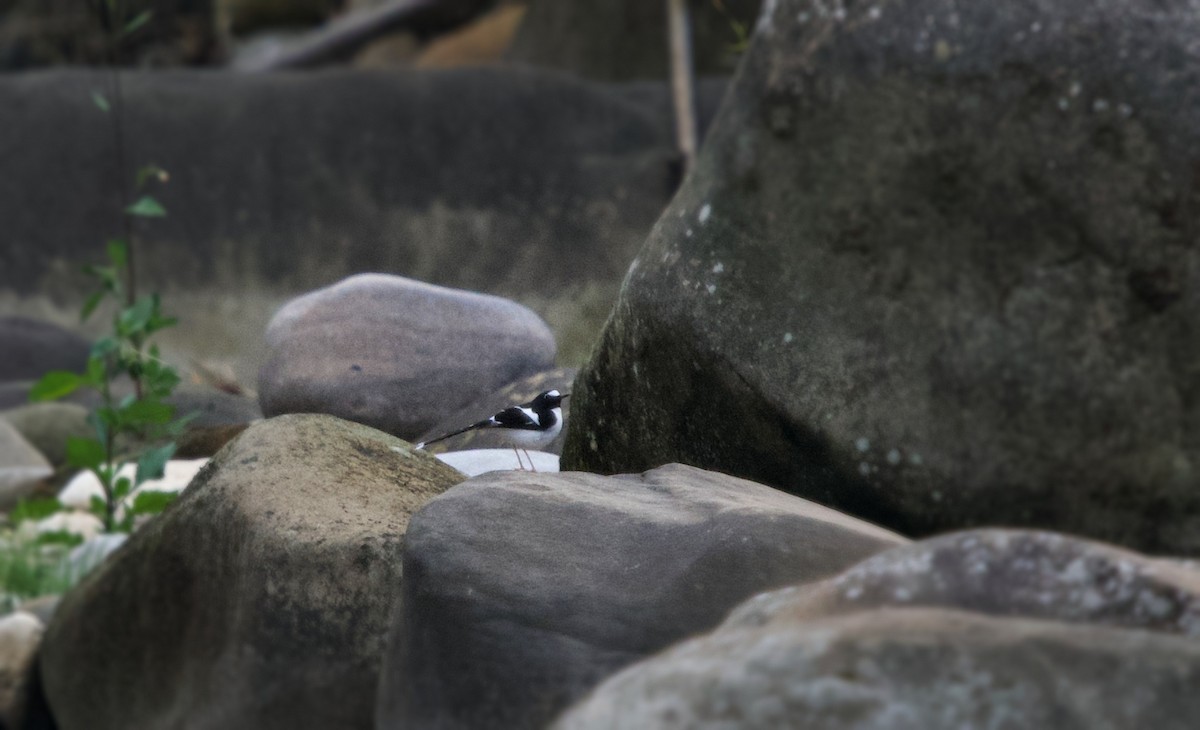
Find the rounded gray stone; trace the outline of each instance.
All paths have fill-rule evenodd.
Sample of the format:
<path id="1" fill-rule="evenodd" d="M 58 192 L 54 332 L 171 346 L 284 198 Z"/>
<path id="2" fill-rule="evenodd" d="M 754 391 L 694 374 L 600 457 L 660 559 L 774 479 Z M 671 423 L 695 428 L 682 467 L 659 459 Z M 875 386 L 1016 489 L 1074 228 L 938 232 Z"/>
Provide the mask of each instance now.
<path id="1" fill-rule="evenodd" d="M 533 311 L 503 298 L 431 285 L 395 275 L 361 274 L 292 300 L 273 317 L 265 336 L 270 355 L 259 376 L 259 397 L 264 415 L 307 412 L 327 413 L 375 427 L 413 441 L 442 417 L 515 380 L 553 366 L 555 341 L 547 325 Z"/>

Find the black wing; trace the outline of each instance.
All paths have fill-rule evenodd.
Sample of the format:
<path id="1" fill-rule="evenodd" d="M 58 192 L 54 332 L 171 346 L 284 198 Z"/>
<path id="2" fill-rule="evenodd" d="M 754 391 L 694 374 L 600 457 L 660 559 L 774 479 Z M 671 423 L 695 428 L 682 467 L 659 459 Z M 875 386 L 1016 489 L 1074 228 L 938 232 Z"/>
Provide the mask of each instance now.
<path id="1" fill-rule="evenodd" d="M 533 430 L 538 430 L 542 428 L 540 421 L 534 412 L 525 408 L 515 406 L 504 409 L 490 419 L 503 428 Z"/>

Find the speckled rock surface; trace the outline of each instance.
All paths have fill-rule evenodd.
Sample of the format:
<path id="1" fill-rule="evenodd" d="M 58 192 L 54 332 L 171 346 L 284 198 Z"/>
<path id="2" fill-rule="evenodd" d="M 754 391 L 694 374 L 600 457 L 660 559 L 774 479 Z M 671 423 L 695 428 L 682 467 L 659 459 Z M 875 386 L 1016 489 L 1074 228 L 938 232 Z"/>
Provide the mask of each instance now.
<path id="1" fill-rule="evenodd" d="M 1200 572 L 1191 566 L 1153 559 L 1103 544 L 1043 532 L 986 530 L 954 534 L 882 552 L 830 579 L 760 595 L 739 606 L 716 632 L 680 645 L 612 677 L 558 722 L 558 730 L 613 728 L 775 728 L 859 730 L 983 727 L 1082 728 L 1188 727 L 1200 709 L 1200 700 L 1191 689 L 1200 676 Z"/>
<path id="2" fill-rule="evenodd" d="M 678 460 L 768 483 L 913 535 L 998 523 L 1058 529 L 1155 552 L 1200 554 L 1200 499 L 1196 463 L 1200 446 L 1200 249 L 1193 244 L 1198 209 L 1191 160 L 1200 159 L 1200 18 L 1188 3 L 1051 1 L 997 3 L 914 0 L 847 4 L 778 0 L 769 9 L 694 170 L 634 261 L 597 349 L 578 379 L 562 468 L 624 473 Z"/>
<path id="3" fill-rule="evenodd" d="M 184 726 L 199 729 L 330 727 L 370 727 L 383 637 L 401 582 L 401 554 L 408 517 L 425 502 L 463 477 L 436 459 L 374 429 L 325 416 L 283 416 L 253 425 L 206 467 L 176 502 L 133 536 L 97 570 L 64 597 L 47 629 L 39 664 L 45 698 L 61 730 Z"/>
<path id="4" fill-rule="evenodd" d="M 538 729 L 609 674 L 683 638 L 715 627 L 732 607 L 761 590 L 830 576 L 869 555 L 906 543 L 903 538 L 824 507 L 757 484 L 680 465 L 670 465 L 639 475 L 608 477 L 577 473 L 493 473 L 471 479 L 433 500 L 414 516 L 407 534 L 402 605 L 392 625 L 379 694 L 378 730 L 407 728 Z"/>
<path id="5" fill-rule="evenodd" d="M 25 688 L 36 650 L 41 640 L 45 626 L 40 618 L 29 612 L 22 610 L 0 617 L 0 721 L 3 727 L 25 727 L 19 724 L 22 713 L 22 694 Z"/>
<path id="6" fill-rule="evenodd" d="M 1003 619 L 943 609 L 889 609 L 763 629 L 730 626 L 704 638 L 690 641 L 613 677 L 553 726 L 555 730 L 666 730 L 722 730 L 733 727 L 743 730 L 959 730 L 963 728 L 1054 728 L 1058 730 L 1126 729 L 1156 727 L 1185 730 L 1200 712 L 1200 696 L 1193 690 L 1200 678 L 1200 644 L 1164 635 L 1022 619 Z"/>
<path id="7" fill-rule="evenodd" d="M 546 323 L 529 309 L 500 297 L 436 286 L 403 277 L 383 274 L 360 274 L 290 301 L 272 318 L 265 337 L 270 356 L 259 375 L 259 398 L 264 414 L 327 413 L 372 426 L 412 441 L 450 411 L 457 410 L 517 379 L 553 367 L 556 341 Z"/>
<path id="8" fill-rule="evenodd" d="M 879 608 L 913 606 L 961 609 L 996 615 L 1099 624 L 1200 637 L 1200 570 L 1186 564 L 1156 559 L 1108 545 L 1047 532 L 1006 530 L 975 530 L 929 539 L 873 556 L 829 580 L 775 592 L 770 600 L 745 605 L 738 611 L 745 622 L 775 622 L 785 618 L 808 619 Z"/>

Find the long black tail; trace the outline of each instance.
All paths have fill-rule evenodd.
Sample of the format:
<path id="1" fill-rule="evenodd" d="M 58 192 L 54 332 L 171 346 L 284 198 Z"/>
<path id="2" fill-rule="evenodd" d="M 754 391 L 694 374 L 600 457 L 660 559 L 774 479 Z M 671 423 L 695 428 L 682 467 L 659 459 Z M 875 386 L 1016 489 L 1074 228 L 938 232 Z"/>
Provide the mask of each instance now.
<path id="1" fill-rule="evenodd" d="M 493 420 L 489 418 L 457 430 L 445 434 L 425 442 L 421 442 L 415 445 L 415 449 L 421 449 L 430 444 L 438 442 L 469 431 L 493 425 Z"/>

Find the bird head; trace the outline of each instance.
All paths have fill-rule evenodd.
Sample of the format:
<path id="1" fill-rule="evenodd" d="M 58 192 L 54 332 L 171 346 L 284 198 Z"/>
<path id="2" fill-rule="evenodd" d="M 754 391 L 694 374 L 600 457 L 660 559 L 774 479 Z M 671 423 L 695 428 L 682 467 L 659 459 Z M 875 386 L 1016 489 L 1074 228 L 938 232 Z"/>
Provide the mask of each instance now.
<path id="1" fill-rule="evenodd" d="M 540 409 L 550 409 L 560 407 L 562 400 L 570 396 L 570 394 L 562 394 L 556 389 L 552 389 L 539 394 L 534 400 L 532 404 L 535 410 Z"/>

